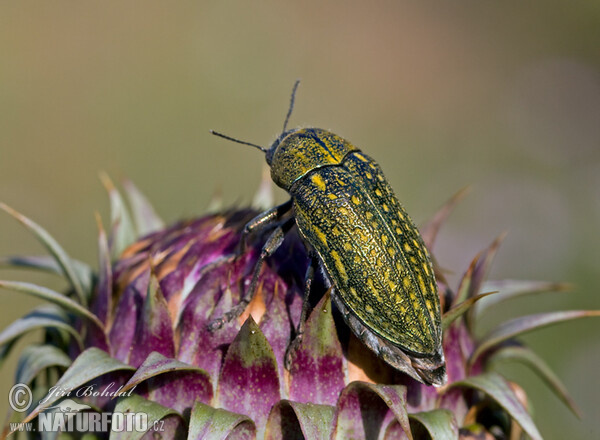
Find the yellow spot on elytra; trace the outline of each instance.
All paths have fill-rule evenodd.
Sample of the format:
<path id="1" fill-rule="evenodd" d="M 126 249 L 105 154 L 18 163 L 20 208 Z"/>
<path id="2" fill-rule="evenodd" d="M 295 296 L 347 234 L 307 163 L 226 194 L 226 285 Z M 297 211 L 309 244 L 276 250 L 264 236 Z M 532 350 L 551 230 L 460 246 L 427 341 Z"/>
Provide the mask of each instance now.
<path id="1" fill-rule="evenodd" d="M 336 178 L 336 182 L 341 186 L 346 186 L 346 182 L 345 182 L 338 178 Z"/>
<path id="2" fill-rule="evenodd" d="M 381 238 L 384 245 L 387 244 L 388 240 L 389 240 L 387 236 L 386 235 L 382 235 Z"/>
<path id="3" fill-rule="evenodd" d="M 330 256 L 334 259 L 334 263 L 338 272 L 341 277 L 343 281 L 347 281 L 348 277 L 340 257 L 338 253 L 335 251 L 331 251 Z"/>
<path id="4" fill-rule="evenodd" d="M 370 254 L 373 258 L 374 257 L 377 255 L 377 251 L 375 249 L 371 249 Z"/>
<path id="5" fill-rule="evenodd" d="M 384 180 L 383 176 L 380 174 L 378 174 L 377 177 L 380 182 L 383 182 Z"/>
<path id="6" fill-rule="evenodd" d="M 361 203 L 359 198 L 355 195 L 354 194 L 351 198 L 352 202 L 357 205 L 359 205 Z"/>
<path id="7" fill-rule="evenodd" d="M 430 311 L 432 307 L 432 304 L 430 300 L 426 300 L 425 302 L 426 304 L 426 306 Z"/>
<path id="8" fill-rule="evenodd" d="M 388 250 L 389 255 L 393 257 L 396 255 L 396 251 L 395 248 L 391 247 L 389 247 Z"/>
<path id="9" fill-rule="evenodd" d="M 419 286 L 421 290 L 421 292 L 425 292 L 426 288 L 423 278 L 419 273 L 418 278 L 418 280 Z"/>
<path id="10" fill-rule="evenodd" d="M 377 168 L 374 163 L 370 163 L 369 166 L 373 169 L 377 169 Z"/>
<path id="11" fill-rule="evenodd" d="M 336 226 L 333 228 L 332 229 L 332 233 L 336 236 L 342 235 L 341 234 L 341 233 L 340 229 Z"/>
<path id="12" fill-rule="evenodd" d="M 326 187 L 325 183 L 323 179 L 320 175 L 316 174 L 313 174 L 311 177 L 312 182 L 317 186 L 319 190 L 324 191 L 325 191 Z"/>
<path id="13" fill-rule="evenodd" d="M 351 293 L 354 297 L 358 297 L 358 295 L 356 289 L 354 287 L 350 287 L 350 291 Z"/>
<path id="14" fill-rule="evenodd" d="M 325 235 L 319 228 L 315 227 L 313 227 L 313 230 L 314 232 L 322 243 L 326 246 L 327 246 L 327 240 Z"/>
<path id="15" fill-rule="evenodd" d="M 376 261 L 376 266 L 379 268 L 383 267 L 383 263 L 379 257 Z"/>
<path id="16" fill-rule="evenodd" d="M 412 241 L 415 247 L 418 248 L 419 246 L 418 242 L 414 239 Z"/>
<path id="17" fill-rule="evenodd" d="M 343 245 L 344 250 L 349 251 L 353 250 L 352 249 L 352 245 L 350 243 L 346 242 Z"/>
<path id="18" fill-rule="evenodd" d="M 365 174 L 368 179 L 372 179 L 372 174 L 368 172 Z"/>
<path id="19" fill-rule="evenodd" d="M 367 277 L 367 284 L 369 288 L 369 290 L 373 293 L 375 293 L 374 282 L 373 284 L 373 279 L 369 277 L 368 279 Z"/>
<path id="20" fill-rule="evenodd" d="M 378 187 L 375 191 L 376 195 L 380 197 L 383 195 L 379 188 Z"/>
<path id="21" fill-rule="evenodd" d="M 404 232 L 400 229 L 402 228 L 397 227 L 395 230 L 398 235 L 402 235 L 403 233 Z"/>
<path id="22" fill-rule="evenodd" d="M 406 308 L 404 306 L 400 306 L 400 312 L 402 313 L 406 313 Z"/>
<path id="23" fill-rule="evenodd" d="M 415 257 L 413 256 L 411 256 L 410 259 L 411 263 L 416 264 L 417 264 L 417 261 Z"/>
<path id="24" fill-rule="evenodd" d="M 339 211 L 342 215 L 347 216 L 349 213 L 348 209 L 342 206 L 343 207 L 339 207 Z"/>
<path id="25" fill-rule="evenodd" d="M 329 193 L 328 196 L 329 199 L 333 200 L 337 199 L 337 196 L 335 194 L 331 193 Z"/>
<path id="26" fill-rule="evenodd" d="M 371 212 L 367 211 L 365 215 L 366 215 L 367 219 L 369 220 L 373 218 L 373 214 Z"/>
<path id="27" fill-rule="evenodd" d="M 389 212 L 389 208 L 387 204 L 384 203 L 382 206 L 384 210 L 384 211 Z"/>
<path id="28" fill-rule="evenodd" d="M 426 275 L 427 276 L 429 276 L 430 275 L 429 268 L 427 263 L 423 263 L 423 268 Z"/>
<path id="29" fill-rule="evenodd" d="M 393 219 L 392 218 L 391 222 L 394 227 L 397 226 L 397 221 Z"/>
<path id="30" fill-rule="evenodd" d="M 399 210 L 398 213 L 398 215 L 401 220 L 405 220 L 405 218 L 402 212 L 402 211 Z"/>
<path id="31" fill-rule="evenodd" d="M 401 272 L 403 268 L 402 269 L 402 264 L 399 262 L 396 263 L 396 270 L 397 268 L 398 272 Z"/>
<path id="32" fill-rule="evenodd" d="M 355 156 L 359 159 L 364 162 L 368 162 L 368 159 L 361 154 L 359 153 L 355 153 Z"/>
<path id="33" fill-rule="evenodd" d="M 373 314 L 374 310 L 373 309 L 370 305 L 367 304 L 365 307 L 365 311 L 369 314 Z"/>
<path id="34" fill-rule="evenodd" d="M 390 280 L 388 280 L 388 284 L 390 288 L 390 289 L 392 292 L 395 291 L 396 287 L 396 284 Z"/>
<path id="35" fill-rule="evenodd" d="M 402 281 L 403 281 L 403 285 L 407 290 L 410 286 L 411 288 L 411 282 L 410 277 L 406 276 L 407 277 L 404 277 Z"/>
<path id="36" fill-rule="evenodd" d="M 411 252 L 412 250 L 412 249 L 408 243 L 404 243 L 404 247 L 403 245 L 405 251 L 407 252 Z"/>
<path id="37" fill-rule="evenodd" d="M 354 256 L 354 262 L 356 263 L 360 263 L 361 261 L 361 257 L 357 254 L 355 255 Z"/>

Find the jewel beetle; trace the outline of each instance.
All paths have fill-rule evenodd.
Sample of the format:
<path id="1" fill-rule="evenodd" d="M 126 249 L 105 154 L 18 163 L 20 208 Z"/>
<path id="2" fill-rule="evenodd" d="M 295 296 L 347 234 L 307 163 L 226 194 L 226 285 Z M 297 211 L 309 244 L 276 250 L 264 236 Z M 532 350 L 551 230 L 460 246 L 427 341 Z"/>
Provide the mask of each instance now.
<path id="1" fill-rule="evenodd" d="M 305 280 L 304 304 L 296 339 L 288 350 L 287 363 L 293 355 L 293 349 L 301 338 L 309 304 L 308 299 L 315 268 L 321 268 L 332 288 L 331 298 L 353 332 L 368 347 L 391 366 L 428 385 L 442 386 L 447 380 L 443 350 L 440 305 L 432 263 L 427 249 L 416 227 L 394 194 L 379 165 L 355 146 L 332 132 L 316 128 L 287 129 L 298 84 L 298 80 L 294 86 L 283 130 L 269 148 L 246 142 L 212 131 L 215 135 L 260 149 L 265 154 L 273 182 L 290 194 L 290 200 L 257 216 L 245 226 L 241 242 L 244 249 L 247 235 L 268 226 L 276 226 L 264 245 L 254 270 L 253 279 L 239 304 L 208 325 L 214 331 L 243 312 L 255 293 L 262 264 L 281 244 L 287 231 L 296 225 L 311 257 Z"/>

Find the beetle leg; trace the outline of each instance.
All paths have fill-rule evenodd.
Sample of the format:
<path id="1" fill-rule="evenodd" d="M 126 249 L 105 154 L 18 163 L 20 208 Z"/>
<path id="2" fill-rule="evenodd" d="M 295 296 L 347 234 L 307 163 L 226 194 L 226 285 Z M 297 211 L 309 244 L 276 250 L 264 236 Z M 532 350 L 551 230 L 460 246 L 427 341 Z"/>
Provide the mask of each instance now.
<path id="1" fill-rule="evenodd" d="M 246 250 L 248 236 L 254 231 L 261 230 L 279 221 L 283 215 L 291 209 L 293 203 L 291 199 L 284 203 L 259 214 L 247 223 L 244 228 L 242 234 L 239 244 L 237 255 L 243 255 Z"/>
<path id="2" fill-rule="evenodd" d="M 286 351 L 285 360 L 285 368 L 289 370 L 292 361 L 296 351 L 302 340 L 302 338 L 305 328 L 308 311 L 310 304 L 309 298 L 312 284 L 314 277 L 315 266 L 317 263 L 314 256 L 311 256 L 306 272 L 305 277 L 304 292 L 302 310 L 298 326 L 295 339 L 291 342 Z"/>
<path id="3" fill-rule="evenodd" d="M 253 298 L 256 292 L 258 286 L 258 282 L 262 267 L 266 258 L 272 255 L 279 247 L 282 243 L 285 235 L 295 223 L 294 219 L 290 218 L 281 225 L 277 227 L 269 237 L 263 246 L 261 253 L 255 265 L 252 280 L 249 287 L 242 297 L 239 303 L 221 317 L 213 320 L 209 323 L 208 327 L 211 332 L 219 329 L 225 324 L 240 316 L 244 311 Z"/>

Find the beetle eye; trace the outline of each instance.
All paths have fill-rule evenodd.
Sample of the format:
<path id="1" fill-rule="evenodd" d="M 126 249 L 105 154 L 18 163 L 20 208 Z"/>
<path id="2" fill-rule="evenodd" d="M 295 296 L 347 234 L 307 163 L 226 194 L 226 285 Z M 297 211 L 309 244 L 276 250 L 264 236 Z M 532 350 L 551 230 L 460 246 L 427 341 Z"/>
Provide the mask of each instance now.
<path id="1" fill-rule="evenodd" d="M 275 150 L 276 150 L 280 143 L 281 137 L 278 138 L 278 139 L 273 142 L 273 143 L 266 152 L 265 155 L 266 161 L 269 166 L 271 166 Z"/>

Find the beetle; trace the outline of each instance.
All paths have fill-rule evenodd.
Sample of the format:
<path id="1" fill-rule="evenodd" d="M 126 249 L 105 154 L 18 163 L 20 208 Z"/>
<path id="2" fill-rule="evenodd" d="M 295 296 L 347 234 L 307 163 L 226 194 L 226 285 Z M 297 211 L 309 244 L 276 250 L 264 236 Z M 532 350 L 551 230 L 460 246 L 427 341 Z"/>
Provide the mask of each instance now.
<path id="1" fill-rule="evenodd" d="M 269 226 L 276 226 L 264 244 L 254 270 L 252 281 L 238 304 L 220 318 L 211 321 L 209 328 L 213 331 L 242 314 L 256 292 L 259 274 L 263 263 L 282 243 L 287 232 L 296 225 L 311 257 L 305 277 L 305 289 L 302 313 L 296 339 L 291 344 L 286 356 L 287 367 L 301 339 L 309 305 L 308 296 L 316 267 L 321 268 L 332 288 L 332 300 L 355 335 L 369 348 L 391 366 L 428 385 L 441 386 L 447 381 L 442 341 L 440 304 L 433 267 L 429 253 L 416 227 L 394 194 L 379 165 L 371 158 L 349 142 L 330 131 L 316 128 L 287 129 L 299 81 L 294 86 L 282 132 L 269 148 L 243 141 L 212 131 L 215 135 L 257 148 L 264 152 L 273 182 L 290 194 L 290 200 L 258 215 L 245 226 L 240 244 L 240 252 L 244 252 L 247 235 Z"/>

